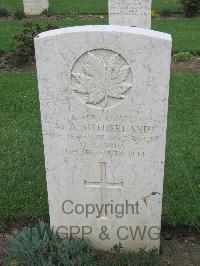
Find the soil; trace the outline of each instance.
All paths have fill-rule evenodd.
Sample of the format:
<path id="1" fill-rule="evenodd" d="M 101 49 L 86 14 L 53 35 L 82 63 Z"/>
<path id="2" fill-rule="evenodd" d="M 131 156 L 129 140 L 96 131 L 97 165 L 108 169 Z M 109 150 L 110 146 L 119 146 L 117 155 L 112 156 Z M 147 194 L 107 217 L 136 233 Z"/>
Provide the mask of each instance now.
<path id="1" fill-rule="evenodd" d="M 50 13 L 38 15 L 29 16 L 27 15 L 23 18 L 22 18 L 24 22 L 32 20 L 43 19 L 48 19 L 46 18 L 55 19 L 72 19 L 76 18 L 81 19 L 95 19 L 99 18 L 103 19 L 104 18 L 108 18 L 108 16 L 105 12 L 105 14 L 79 14 L 78 12 L 74 11 L 66 11 L 66 13 L 64 14 L 50 14 Z M 172 12 L 168 11 L 170 12 L 158 12 L 159 16 L 159 18 L 166 19 L 164 18 L 169 19 L 183 18 L 186 16 L 182 13 L 184 12 Z M 7 17 L 0 17 L 0 20 L 16 20 L 14 14 Z"/>
<path id="2" fill-rule="evenodd" d="M 182 62 L 173 62 L 172 60 L 171 68 L 172 72 L 200 72 L 200 58 L 198 57 L 197 56 L 194 60 Z"/>
<path id="3" fill-rule="evenodd" d="M 177 227 L 173 227 L 175 228 L 164 228 L 162 231 L 160 255 L 161 259 L 161 265 L 166 266 L 164 265 L 185 266 L 199 266 L 200 264 L 200 232 L 193 232 L 189 231 L 185 228 Z"/>
<path id="4" fill-rule="evenodd" d="M 41 15 L 27 16 L 23 18 L 23 22 L 29 22 L 34 20 L 43 19 L 59 19 L 57 20 L 64 19 L 68 20 L 71 19 L 91 19 L 103 19 L 108 17 L 107 15 L 103 15 L 87 14 L 76 14 L 76 12 L 66 12 L 66 14 L 59 14 L 45 15 Z M 15 21 L 17 20 L 13 17 L 15 16 L 10 16 L 6 17 L 0 17 L 0 21 L 6 21 L 4 20 L 11 21 Z"/>
<path id="5" fill-rule="evenodd" d="M 200 266 L 200 232 L 198 231 L 194 232 L 190 230 L 190 231 L 185 227 L 166 227 L 162 229 L 161 238 L 160 256 L 161 266 L 165 266 L 169 265 L 176 266 Z M 12 235 L 16 235 L 18 232 L 22 230 L 25 225 L 33 226 L 33 225 L 37 224 L 37 220 L 32 218 L 28 218 L 24 216 L 19 214 L 12 222 L 8 224 L 3 233 L 0 233 L 0 266 L 5 266 L 3 263 L 3 255 L 5 251 L 8 246 L 8 236 Z M 99 254 L 105 258 L 105 261 L 110 261 L 112 257 L 120 254 L 114 254 L 110 252 L 99 252 Z"/>

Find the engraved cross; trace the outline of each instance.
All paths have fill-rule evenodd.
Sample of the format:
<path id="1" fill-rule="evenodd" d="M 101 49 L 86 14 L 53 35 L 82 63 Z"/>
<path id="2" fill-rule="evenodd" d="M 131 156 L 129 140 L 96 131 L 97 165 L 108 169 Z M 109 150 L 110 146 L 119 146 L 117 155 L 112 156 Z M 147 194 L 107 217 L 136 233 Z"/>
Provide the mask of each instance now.
<path id="1" fill-rule="evenodd" d="M 106 167 L 107 163 L 105 162 L 100 162 L 99 165 L 100 163 L 101 180 L 101 182 L 89 182 L 85 180 L 84 179 L 85 187 L 88 188 L 97 188 L 101 189 L 101 206 L 105 206 L 106 202 L 106 193 L 108 189 L 122 189 L 123 187 L 123 182 L 115 183 L 111 183 L 107 182 L 106 178 L 107 174 Z"/>

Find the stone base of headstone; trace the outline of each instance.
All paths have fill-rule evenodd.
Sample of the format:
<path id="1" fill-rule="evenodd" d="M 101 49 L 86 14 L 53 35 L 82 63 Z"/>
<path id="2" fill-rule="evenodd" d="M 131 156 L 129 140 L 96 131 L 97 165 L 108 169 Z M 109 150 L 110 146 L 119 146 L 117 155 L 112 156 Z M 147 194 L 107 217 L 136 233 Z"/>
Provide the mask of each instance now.
<path id="1" fill-rule="evenodd" d="M 49 5 L 49 1 L 47 0 L 23 0 L 24 8 L 24 13 L 27 15 L 38 15 L 42 14 L 43 11 L 48 10 Z"/>

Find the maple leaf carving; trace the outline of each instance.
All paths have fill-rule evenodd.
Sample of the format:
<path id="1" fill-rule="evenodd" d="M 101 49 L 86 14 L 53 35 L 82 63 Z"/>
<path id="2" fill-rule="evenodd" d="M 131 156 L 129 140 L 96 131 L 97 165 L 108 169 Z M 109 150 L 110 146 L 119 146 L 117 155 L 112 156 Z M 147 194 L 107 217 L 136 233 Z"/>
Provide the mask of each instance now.
<path id="1" fill-rule="evenodd" d="M 93 52 L 88 52 L 86 58 L 83 63 L 82 70 L 77 73 L 72 72 L 72 76 L 75 81 L 75 84 L 73 90 L 77 92 L 82 94 L 86 94 L 86 103 L 95 105 L 102 102 L 104 109 L 107 105 L 109 96 L 111 98 L 123 99 L 125 98 L 125 94 L 132 86 L 128 80 L 128 77 L 130 72 L 130 68 L 122 58 L 117 54 L 113 54 L 107 58 L 105 57 L 95 55 Z"/>

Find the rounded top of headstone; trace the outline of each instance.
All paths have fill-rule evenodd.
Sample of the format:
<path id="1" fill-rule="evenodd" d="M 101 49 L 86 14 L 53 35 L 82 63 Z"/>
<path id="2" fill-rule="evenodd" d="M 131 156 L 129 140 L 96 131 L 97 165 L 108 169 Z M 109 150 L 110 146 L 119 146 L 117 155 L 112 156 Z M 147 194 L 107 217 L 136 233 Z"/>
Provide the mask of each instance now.
<path id="1" fill-rule="evenodd" d="M 138 35 L 142 35 L 148 37 L 162 39 L 164 40 L 171 41 L 171 35 L 166 33 L 156 31 L 152 30 L 134 27 L 115 25 L 88 25 L 86 26 L 81 26 L 69 27 L 58 29 L 48 31 L 41 33 L 35 37 L 35 41 L 45 38 L 51 38 L 56 37 L 62 35 L 73 33 L 96 32 L 109 32 L 128 33 Z"/>

